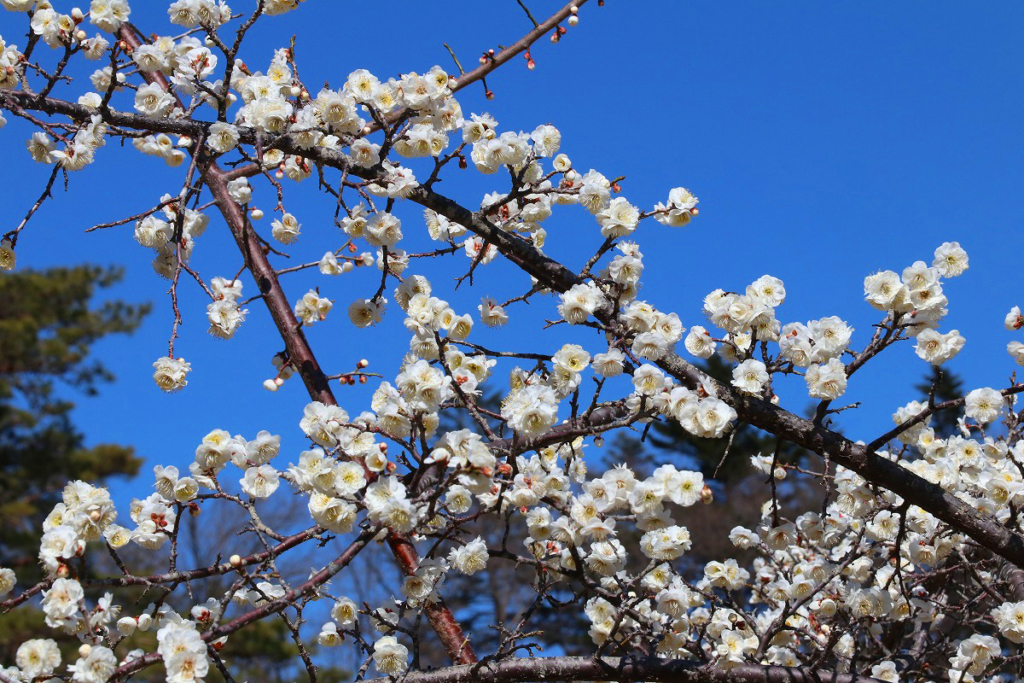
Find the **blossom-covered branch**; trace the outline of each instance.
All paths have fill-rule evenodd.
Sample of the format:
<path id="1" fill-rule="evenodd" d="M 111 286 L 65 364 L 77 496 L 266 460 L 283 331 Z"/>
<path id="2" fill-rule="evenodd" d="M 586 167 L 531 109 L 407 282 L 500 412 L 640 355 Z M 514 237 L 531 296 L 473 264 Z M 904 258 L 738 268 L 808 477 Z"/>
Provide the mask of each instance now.
<path id="1" fill-rule="evenodd" d="M 184 172 L 167 194 L 98 227 L 134 226 L 134 239 L 154 252 L 153 269 L 171 282 L 170 350 L 154 362 L 155 385 L 188 400 L 190 373 L 208 371 L 183 359 L 192 340 L 178 329 L 194 313 L 179 292 L 194 285 L 204 298 L 210 335 L 230 340 L 243 331 L 249 304 L 265 305 L 283 344 L 269 378 L 253 376 L 253 387 L 274 391 L 298 374 L 310 401 L 293 407 L 306 448 L 282 466 L 281 437 L 262 430 L 250 438 L 214 428 L 200 439 L 192 462 L 154 468 L 154 491 L 131 501 L 127 523 L 104 488 L 73 480 L 42 525 L 39 581 L 0 568 L 0 609 L 42 608 L 47 628 L 81 642 L 73 663 L 45 633 L 19 644 L 0 681 L 120 682 L 158 663 L 171 683 L 200 683 L 213 667 L 232 680 L 227 643 L 266 618 L 282 618 L 309 683 L 332 648 L 345 644 L 359 679 L 378 674 L 411 681 L 670 680 L 754 683 L 930 680 L 939 675 L 963 683 L 1022 672 L 1014 646 L 1024 642 L 1024 538 L 1024 423 L 1015 401 L 1024 384 L 978 388 L 956 399 L 892 406 L 894 422 L 857 441 L 840 432 L 841 399 L 861 368 L 903 343 L 931 368 L 959 355 L 967 340 L 956 330 L 940 331 L 950 304 L 942 285 L 968 271 L 968 255 L 955 241 L 939 245 L 930 260 L 867 275 L 862 295 L 880 318 L 858 352 L 854 328 L 837 315 L 784 323 L 785 284 L 769 274 L 741 286 L 724 278 L 698 311 L 660 311 L 640 297 L 645 268 L 640 230 L 676 230 L 698 218 L 698 199 L 684 187 L 668 189 L 666 200 L 643 210 L 623 196 L 622 177 L 579 166 L 561 152 L 562 131 L 544 123 L 527 132 L 503 131 L 489 114 L 464 112 L 456 94 L 522 53 L 530 69 L 541 37 L 557 42 L 581 21 L 583 1 L 567 4 L 541 23 L 517 0 L 535 27 L 508 47 L 482 52 L 480 68 L 454 75 L 439 66 L 386 79 L 360 68 L 343 75 L 344 86 L 311 89 L 301 75 L 294 40 L 276 50 L 264 73 L 242 60 L 253 25 L 281 13 L 308 10 L 296 0 L 261 0 L 242 14 L 215 0 L 174 0 L 167 18 L 185 33 L 143 38 L 126 0 L 98 0 L 64 15 L 45 0 L 0 0 L 29 31 L 24 50 L 0 38 L 0 108 L 30 130 L 28 157 L 49 169 L 42 193 L 0 245 L 0 267 L 13 270 L 19 240 L 32 239 L 32 219 L 62 178 L 73 184 L 114 139 Z M 734 555 L 694 564 L 690 521 L 720 488 L 701 473 L 660 460 L 647 470 L 620 462 L 603 469 L 593 454 L 609 435 L 649 430 L 666 424 L 698 443 L 725 442 L 723 459 L 743 459 L 768 482 L 764 505 L 727 536 Z M 210 562 L 185 557 L 183 517 L 236 512 L 251 548 Z M 464 628 L 479 598 L 452 602 L 452 585 L 483 574 L 522 605 L 494 617 L 495 646 Z M 410 344 L 394 375 L 370 371 L 351 341 L 396 314 Z M 534 626 L 544 612 L 579 615 L 591 657 L 535 656 L 561 636 Z M 355 356 L 333 371 L 331 354 L 314 350 L 304 328 L 338 324 L 334 297 L 348 295 L 346 329 L 333 338 Z M 594 227 L 591 240 L 575 226 L 571 263 L 544 252 L 555 215 L 572 210 Z M 221 275 L 203 275 L 189 260 L 209 228 L 229 230 L 238 250 L 220 255 Z M 314 175 L 338 232 L 302 230 L 308 208 L 291 189 Z M 470 168 L 494 181 L 476 208 L 439 189 Z M 495 285 L 487 267 L 500 258 L 523 273 L 507 300 L 465 295 Z M 395 565 L 369 592 L 352 569 L 380 544 Z M 384 378 L 367 405 L 347 411 L 334 388 Z M 783 406 L 778 388 L 793 381 L 817 404 L 807 418 Z M 280 260 L 297 240 L 322 243 L 323 258 L 284 268 Z M 289 489 L 309 513 L 274 525 L 267 514 Z M 752 452 L 735 436 L 748 427 L 772 436 L 775 452 Z M 821 504 L 785 500 L 816 478 L 824 484 Z M 86 91 L 71 93 L 81 60 L 98 60 Z M 377 267 L 366 292 L 332 280 Z M 786 460 L 786 443 L 822 456 L 822 466 Z M 933 416 L 956 413 L 958 432 L 941 435 L 930 427 Z M 420 273 L 427 262 L 452 275 L 450 291 Z M 285 288 L 316 268 L 322 283 L 301 293 Z M 715 379 L 700 365 L 716 354 L 732 376 Z M 1024 316 L 1014 307 L 1003 322 L 1011 333 L 1024 328 Z M 483 330 L 512 325 L 528 332 L 516 338 Z M 1024 365 L 1024 342 L 1006 347 L 1013 361 Z M 431 669 L 431 648 L 444 652 L 450 664 Z M 299 571 L 285 564 L 302 549 L 310 556 Z M 523 586 L 503 585 L 494 573 L 507 570 Z"/>

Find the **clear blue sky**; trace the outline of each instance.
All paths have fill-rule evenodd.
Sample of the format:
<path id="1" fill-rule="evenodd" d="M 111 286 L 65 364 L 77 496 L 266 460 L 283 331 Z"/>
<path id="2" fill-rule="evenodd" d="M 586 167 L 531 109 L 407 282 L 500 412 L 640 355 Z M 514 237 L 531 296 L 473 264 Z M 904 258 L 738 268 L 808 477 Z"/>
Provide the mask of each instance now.
<path id="1" fill-rule="evenodd" d="M 489 111 L 507 131 L 551 122 L 563 132 L 563 149 L 581 169 L 596 168 L 610 177 L 624 175 L 623 192 L 634 204 L 648 208 L 680 184 L 700 197 L 701 216 L 684 230 L 646 224 L 637 235 L 646 256 L 643 296 L 661 309 L 677 311 L 686 326 L 701 324 L 700 299 L 715 287 L 737 290 L 766 272 L 783 279 L 790 295 L 777 313 L 784 323 L 837 314 L 855 325 L 854 347 L 866 345 L 878 314 L 862 300 L 862 278 L 878 269 L 900 270 L 947 240 L 959 240 L 970 255 L 971 269 L 947 285 L 951 313 L 942 329 L 958 328 L 967 338 L 965 350 L 948 365 L 975 386 L 1003 386 L 1014 367 L 1005 352 L 1004 312 L 1023 301 L 1020 215 L 1024 50 L 1020 38 L 1024 7 L 1020 3 L 899 2 L 610 2 L 603 9 L 590 2 L 561 44 L 537 43 L 532 73 L 520 57 L 488 80 L 497 97 L 489 103 L 478 86 L 459 95 L 465 112 Z M 152 361 L 165 353 L 172 318 L 166 283 L 151 272 L 149 252 L 133 242 L 130 226 L 84 235 L 85 226 L 143 210 L 180 186 L 183 171 L 111 144 L 101 151 L 96 166 L 73 176 L 69 192 L 41 211 L 18 244 L 19 268 L 88 262 L 125 264 L 128 277 L 110 296 L 156 304 L 138 334 L 100 342 L 94 352 L 118 377 L 96 399 L 79 398 L 75 418 L 92 442 L 132 443 L 151 462 L 186 467 L 201 436 L 216 426 L 251 437 L 263 427 L 285 436 L 281 467 L 305 448 L 297 423 L 307 396 L 297 379 L 273 395 L 259 388 L 281 343 L 258 301 L 234 341 L 220 342 L 207 335 L 203 297 L 183 282 L 186 323 L 177 349 L 195 368 L 185 392 L 165 396 L 150 379 Z M 381 76 L 451 64 L 442 42 L 450 43 L 468 67 L 485 48 L 514 41 L 530 26 L 514 0 L 387 3 L 387 11 L 362 15 L 351 4 L 311 0 L 294 13 L 261 22 L 243 56 L 254 69 L 265 69 L 272 52 L 298 33 L 298 59 L 306 83 L 340 86 L 349 71 L 364 67 Z M 316 284 L 338 304 L 335 313 L 308 333 L 329 372 L 348 370 L 362 356 L 391 380 L 407 341 L 396 306 L 380 328 L 356 331 L 344 316 L 348 301 L 375 291 L 376 270 L 327 280 L 314 272 L 284 281 L 291 301 Z M 865 402 L 860 410 L 842 414 L 849 435 L 869 440 L 889 427 L 892 410 L 908 400 L 927 366 L 905 346 L 890 351 L 855 377 L 844 400 Z M 15 225 L 41 188 L 47 169 L 30 162 L 22 147 L 28 128 L 13 120 L 0 135 L 5 154 L 3 224 Z M 304 225 L 291 263 L 312 260 L 340 244 L 329 199 L 315 195 L 315 177 L 289 193 L 288 207 Z M 563 340 L 564 326 L 538 335 L 540 318 L 555 318 L 554 301 L 510 311 L 526 327 L 474 332 L 473 339 L 488 346 L 554 351 Z M 548 220 L 549 252 L 578 267 L 600 241 L 593 218 L 572 207 Z M 232 275 L 242 261 L 217 217 L 196 247 L 193 263 L 205 277 Z M 526 291 L 527 278 L 497 263 L 480 270 L 476 289 L 450 299 L 459 311 L 472 311 L 484 293 L 500 297 Z M 504 182 L 465 170 L 438 187 L 471 205 Z M 132 18 L 145 32 L 173 33 L 161 3 L 135 1 Z M 461 255 L 425 270 L 443 292 L 469 262 Z M 410 252 L 428 245 L 414 206 L 401 209 Z M 0 35 L 23 46 L 24 17 L 2 13 Z M 366 389 L 338 389 L 339 400 L 354 414 L 366 407 Z M 797 378 L 788 407 L 801 411 L 808 401 Z M 560 2 L 529 0 L 534 15 L 546 17 Z M 598 339 L 574 334 L 593 352 L 601 350 Z M 274 203 L 262 186 L 257 193 L 268 213 Z M 504 389 L 502 372 L 492 382 Z"/>

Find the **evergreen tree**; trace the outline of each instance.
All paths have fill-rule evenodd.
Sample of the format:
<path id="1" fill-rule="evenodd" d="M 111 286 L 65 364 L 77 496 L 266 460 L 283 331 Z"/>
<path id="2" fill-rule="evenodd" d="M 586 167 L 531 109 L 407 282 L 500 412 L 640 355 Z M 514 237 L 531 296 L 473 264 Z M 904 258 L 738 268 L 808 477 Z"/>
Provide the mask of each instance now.
<path id="1" fill-rule="evenodd" d="M 78 478 L 97 483 L 110 477 L 135 475 L 141 462 L 130 447 L 106 443 L 86 449 L 84 434 L 70 420 L 74 403 L 61 396 L 67 388 L 89 395 L 97 394 L 100 385 L 113 379 L 111 373 L 89 355 L 92 344 L 109 334 L 134 332 L 150 307 L 109 300 L 97 306 L 93 300 L 98 291 L 110 287 L 123 277 L 122 269 L 91 266 L 78 267 L 8 273 L 0 281 L 0 565 L 29 569 L 18 574 L 28 580 L 35 560 L 42 519 L 59 499 L 64 482 Z"/>
<path id="2" fill-rule="evenodd" d="M 962 378 L 949 370 L 944 370 L 937 366 L 931 366 L 930 371 L 915 388 L 921 395 L 921 401 L 927 403 L 934 389 L 934 399 L 937 404 L 948 400 L 962 397 L 966 392 Z M 957 423 L 958 411 L 946 410 L 933 415 L 930 424 L 934 430 L 936 437 L 945 439 L 952 435 L 960 433 Z"/>
<path id="3" fill-rule="evenodd" d="M 86 448 L 84 434 L 70 421 L 74 403 L 60 395 L 70 393 L 97 394 L 100 385 L 113 379 L 111 373 L 89 356 L 92 345 L 110 333 L 130 333 L 137 328 L 150 306 L 111 301 L 96 305 L 94 295 L 122 279 L 122 269 L 89 266 L 6 273 L 0 280 L 0 565 L 15 568 L 20 581 L 29 586 L 41 577 L 36 558 L 42 521 L 60 499 L 62 489 L 68 480 L 81 479 L 97 483 L 115 476 L 134 476 L 141 462 L 130 447 L 108 443 Z M 14 647 L 42 627 L 42 615 L 19 611 L 0 617 L 0 659 L 13 662 Z"/>

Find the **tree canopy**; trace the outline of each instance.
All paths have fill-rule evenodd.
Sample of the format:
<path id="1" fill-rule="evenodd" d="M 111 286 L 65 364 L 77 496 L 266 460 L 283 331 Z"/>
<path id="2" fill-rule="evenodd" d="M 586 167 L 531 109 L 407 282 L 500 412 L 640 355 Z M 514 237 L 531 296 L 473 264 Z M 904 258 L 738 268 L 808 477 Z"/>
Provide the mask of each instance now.
<path id="1" fill-rule="evenodd" d="M 1024 528 L 1024 413 L 1016 408 L 1022 382 L 964 390 L 954 374 L 933 369 L 917 400 L 896 406 L 882 384 L 866 394 L 887 416 L 865 434 L 846 434 L 841 421 L 882 354 L 940 369 L 963 352 L 967 339 L 949 325 L 951 280 L 970 275 L 971 259 L 960 242 L 945 241 L 909 264 L 882 250 L 879 263 L 862 265 L 853 299 L 873 317 L 865 332 L 829 309 L 810 319 L 788 311 L 786 283 L 770 273 L 736 280 L 725 259 L 696 307 L 650 291 L 648 235 L 690 237 L 711 257 L 696 194 L 667 184 L 659 201 L 635 205 L 624 177 L 563 152 L 563 130 L 539 119 L 511 124 L 462 106 L 478 83 L 489 102 L 496 70 L 521 55 L 532 70 L 538 40 L 560 41 L 579 25 L 584 0 L 567 4 L 540 21 L 519 1 L 533 28 L 466 69 L 449 46 L 454 67 L 378 75 L 358 68 L 313 86 L 292 36 L 261 52 L 275 17 L 302 10 L 299 0 L 260 0 L 240 14 L 213 0 L 174 0 L 163 36 L 134 25 L 128 0 L 95 0 L 66 14 L 43 0 L 0 0 L 28 41 L 0 41 L 0 110 L 31 131 L 27 155 L 50 173 L 38 200 L 0 240 L 3 279 L 4 370 L 4 492 L 15 498 L 0 558 L 0 611 L 20 621 L 0 683 L 118 683 L 147 675 L 178 683 L 258 677 L 452 683 L 463 681 L 595 680 L 742 683 L 992 682 L 1024 676 Z M 194 454 L 158 463 L 130 502 L 116 500 L 102 480 L 138 466 L 129 449 L 86 447 L 57 385 L 89 393 L 110 376 L 87 353 L 104 334 L 134 330 L 145 309 L 116 302 L 90 307 L 94 286 L 116 281 L 118 271 L 86 270 L 48 276 L 16 271 L 18 249 L 33 235 L 35 213 L 101 158 L 139 154 L 178 171 L 160 199 L 98 228 L 125 227 L 148 250 L 174 316 L 153 360 L 153 388 L 187 402 L 216 364 L 197 360 L 182 323 L 204 316 L 209 335 L 241 345 L 257 308 L 273 325 L 272 377 L 257 380 L 293 419 L 298 449 L 256 423 L 235 434 L 215 424 L 196 425 Z M 376 370 L 358 352 L 390 335 L 403 341 L 393 367 Z M 343 387 L 373 383 L 365 403 L 338 400 Z M 323 351 L 334 344 L 355 357 L 339 370 Z M 1000 361 L 1024 365 L 1024 343 L 1013 340 Z M 1019 307 L 1002 321 L 1010 334 L 1024 328 Z M 74 66 L 99 59 L 85 86 Z M 290 259 L 312 241 L 312 260 Z M 281 387 L 306 390 L 297 405 Z"/>

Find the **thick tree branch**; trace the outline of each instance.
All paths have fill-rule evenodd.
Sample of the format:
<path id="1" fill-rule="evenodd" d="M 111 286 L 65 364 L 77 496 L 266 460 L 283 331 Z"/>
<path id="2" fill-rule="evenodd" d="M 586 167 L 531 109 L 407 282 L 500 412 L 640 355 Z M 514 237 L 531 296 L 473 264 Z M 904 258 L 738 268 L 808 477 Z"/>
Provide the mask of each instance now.
<path id="1" fill-rule="evenodd" d="M 329 405 L 337 404 L 326 375 L 322 370 L 305 336 L 262 245 L 249 224 L 241 206 L 230 197 L 224 172 L 213 160 L 206 160 L 201 169 L 204 182 L 209 188 L 245 260 L 246 265 L 256 282 L 263 299 L 286 346 L 290 361 L 302 378 L 311 398 Z M 470 663 L 477 661 L 475 655 L 460 627 L 449 609 L 441 602 L 426 610 L 430 622 L 453 662 Z M 399 551 L 393 544 L 392 549 L 403 572 L 409 574 L 415 572 L 418 563 L 415 548 L 406 541 Z M 133 26 L 126 24 L 119 29 L 118 35 L 135 50 L 142 45 L 143 41 Z M 148 71 L 144 75 L 152 82 L 158 82 L 164 89 L 168 89 L 168 83 L 158 73 L 154 78 Z M 201 156 L 205 154 L 205 150 L 193 146 L 192 153 Z M 264 616 L 253 616 L 252 620 Z M 194 140 L 203 139 L 197 135 Z"/>
<path id="2" fill-rule="evenodd" d="M 540 658 L 517 658 L 495 663 L 448 667 L 432 671 L 412 672 L 402 677 L 403 683 L 515 683 L 529 681 L 575 681 L 596 680 L 625 682 L 644 681 L 658 681 L 678 683 L 878 683 L 877 678 L 792 667 L 743 665 L 731 669 L 715 668 L 692 661 L 669 659 L 632 659 L 612 657 L 597 658 L 583 657 L 544 657 Z M 392 678 L 377 678 L 366 683 L 388 683 Z"/>
<path id="3" fill-rule="evenodd" d="M 855 472 L 866 480 L 896 493 L 909 502 L 922 508 L 995 553 L 1024 568 L 1024 538 L 1000 523 L 983 515 L 947 491 L 893 462 L 823 426 L 814 424 L 767 401 L 742 395 L 713 381 L 675 353 L 669 353 L 656 364 L 686 386 L 693 389 L 708 381 L 714 382 L 719 397 L 733 406 L 741 420 L 823 456 Z M 411 194 L 410 199 L 465 227 L 495 245 L 501 253 L 555 292 L 562 292 L 581 281 L 571 270 L 536 250 L 532 245 L 499 228 L 448 198 L 421 187 Z M 603 323 L 619 327 L 610 314 L 598 312 Z"/>

